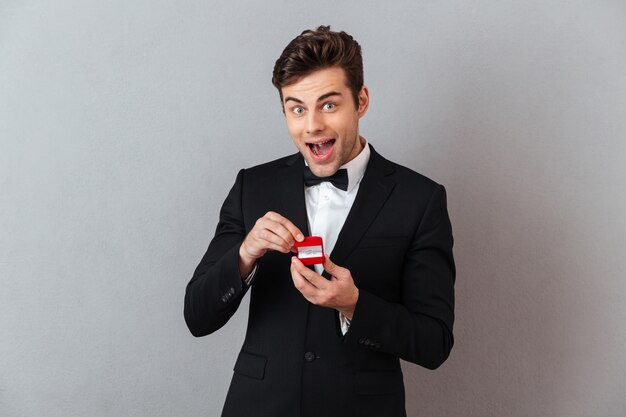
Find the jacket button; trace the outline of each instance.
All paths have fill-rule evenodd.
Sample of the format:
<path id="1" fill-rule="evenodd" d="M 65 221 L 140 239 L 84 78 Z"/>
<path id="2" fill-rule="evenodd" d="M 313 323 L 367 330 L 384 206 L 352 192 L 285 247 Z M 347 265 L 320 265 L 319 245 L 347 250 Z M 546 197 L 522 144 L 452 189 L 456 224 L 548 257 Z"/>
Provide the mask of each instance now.
<path id="1" fill-rule="evenodd" d="M 227 303 L 230 297 L 227 295 L 223 295 L 221 298 L 221 299 L 223 303 Z"/>
<path id="2" fill-rule="evenodd" d="M 313 362 L 316 358 L 316 356 L 314 352 L 310 352 L 310 351 L 305 353 L 304 357 L 307 362 Z"/>

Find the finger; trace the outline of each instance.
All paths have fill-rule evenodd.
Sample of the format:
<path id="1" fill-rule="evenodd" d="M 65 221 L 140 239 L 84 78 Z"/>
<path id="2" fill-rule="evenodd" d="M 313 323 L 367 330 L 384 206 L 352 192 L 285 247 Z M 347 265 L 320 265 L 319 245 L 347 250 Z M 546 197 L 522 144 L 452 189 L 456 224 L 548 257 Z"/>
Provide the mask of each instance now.
<path id="1" fill-rule="evenodd" d="M 318 291 L 297 269 L 295 263 L 292 262 L 290 270 L 291 270 L 292 279 L 295 287 L 304 295 L 307 300 L 311 301 L 312 296 L 314 292 Z"/>
<path id="2" fill-rule="evenodd" d="M 334 275 L 342 269 L 343 269 L 332 262 L 328 254 L 324 254 L 324 260 L 323 264 L 324 270 L 330 274 L 332 276 L 336 276 Z"/>
<path id="3" fill-rule="evenodd" d="M 274 243 L 283 245 L 288 251 L 295 244 L 295 240 L 291 232 L 276 218 L 272 218 L 272 216 L 268 214 L 257 221 L 254 228 L 262 239 L 274 242 Z M 269 234 L 275 235 L 273 237 Z"/>
<path id="4" fill-rule="evenodd" d="M 297 242 L 304 240 L 304 235 L 297 226 L 296 226 L 288 219 L 275 212 L 269 211 L 271 212 L 266 213 L 267 218 L 276 222 L 280 223 L 291 235 Z"/>
<path id="5" fill-rule="evenodd" d="M 289 253 L 289 249 L 285 248 L 283 245 L 274 244 L 272 243 L 268 243 L 267 248 L 269 250 L 277 251 L 285 254 L 288 253 Z"/>
<path id="6" fill-rule="evenodd" d="M 294 245 L 295 242 L 289 231 L 280 223 L 265 217 L 258 219 L 249 235 L 254 240 L 254 245 L 260 249 L 269 249 L 268 242 L 282 247 L 280 252 L 288 253 Z"/>
<path id="7" fill-rule="evenodd" d="M 270 229 L 266 228 L 261 225 L 255 232 L 253 235 L 253 237 L 261 247 L 268 249 L 272 246 L 279 246 L 282 252 L 287 253 L 292 245 L 287 242 L 279 235 L 275 233 Z"/>
<path id="8" fill-rule="evenodd" d="M 246 239 L 242 244 L 246 252 L 252 256 L 258 257 L 263 255 L 269 250 L 278 251 L 282 253 L 288 253 L 289 251 L 284 245 L 276 244 L 272 242 L 265 240 L 252 237 L 250 240 Z M 257 254 L 256 256 L 253 254 Z"/>
<path id="9" fill-rule="evenodd" d="M 327 289 L 329 285 L 329 281 L 315 271 L 307 267 L 296 257 L 292 257 L 292 264 L 297 272 L 301 275 L 311 284 L 318 289 L 323 290 Z"/>
<path id="10" fill-rule="evenodd" d="M 278 235 L 288 244 L 290 248 L 295 247 L 296 237 L 293 233 L 288 227 L 289 226 L 279 222 L 273 222 L 273 227 L 272 231 Z"/>
<path id="11" fill-rule="evenodd" d="M 331 281 L 333 282 L 337 280 L 342 281 L 352 281 L 351 273 L 348 269 L 335 264 L 331 261 L 329 255 L 325 254 L 325 258 L 323 264 L 324 268 L 327 273 L 331 275 Z"/>

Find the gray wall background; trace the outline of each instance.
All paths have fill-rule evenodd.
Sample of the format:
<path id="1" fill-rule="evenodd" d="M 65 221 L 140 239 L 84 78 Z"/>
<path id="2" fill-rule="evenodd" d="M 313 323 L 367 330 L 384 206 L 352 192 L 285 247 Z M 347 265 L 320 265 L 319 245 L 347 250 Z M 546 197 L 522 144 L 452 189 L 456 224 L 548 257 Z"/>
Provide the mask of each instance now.
<path id="1" fill-rule="evenodd" d="M 247 302 L 225 328 L 204 339 L 193 339 L 181 318 L 184 288 L 212 236 L 221 204 L 239 169 L 294 152 L 270 79 L 273 63 L 287 42 L 304 29 L 327 23 L 351 33 L 362 43 L 371 105 L 361 131 L 382 154 L 447 185 L 458 269 L 456 344 L 450 359 L 435 373 L 404 363 L 408 408 L 410 416 L 623 416 L 626 411 L 626 82 L 626 4 L 622 1 L 472 1 L 320 2 L 98 1 L 0 0 L 0 416 L 218 416 L 245 330 Z"/>

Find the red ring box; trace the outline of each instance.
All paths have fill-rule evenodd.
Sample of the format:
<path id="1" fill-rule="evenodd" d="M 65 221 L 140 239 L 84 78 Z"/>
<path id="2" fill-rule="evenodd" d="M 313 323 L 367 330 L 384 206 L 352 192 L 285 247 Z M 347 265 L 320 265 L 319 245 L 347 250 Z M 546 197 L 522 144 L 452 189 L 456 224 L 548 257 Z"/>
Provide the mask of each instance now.
<path id="1" fill-rule="evenodd" d="M 295 245 L 297 252 L 297 258 L 305 265 L 320 264 L 324 262 L 324 255 L 322 238 L 318 236 L 310 236 L 304 238 L 304 240 L 300 242 L 295 241 Z"/>

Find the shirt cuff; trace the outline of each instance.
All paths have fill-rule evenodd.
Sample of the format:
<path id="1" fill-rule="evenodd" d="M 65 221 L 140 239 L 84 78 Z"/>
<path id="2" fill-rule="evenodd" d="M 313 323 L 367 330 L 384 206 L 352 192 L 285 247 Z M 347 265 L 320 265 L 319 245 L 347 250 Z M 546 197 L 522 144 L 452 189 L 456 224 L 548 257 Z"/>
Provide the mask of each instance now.
<path id="1" fill-rule="evenodd" d="M 254 278 L 257 270 L 258 268 L 258 263 L 255 263 L 253 268 L 250 274 L 244 279 L 243 279 L 246 285 L 249 286 L 251 285 Z"/>
<path id="2" fill-rule="evenodd" d="M 342 334 L 345 335 L 348 331 L 350 327 L 351 321 L 340 312 L 339 313 L 339 318 Z"/>

